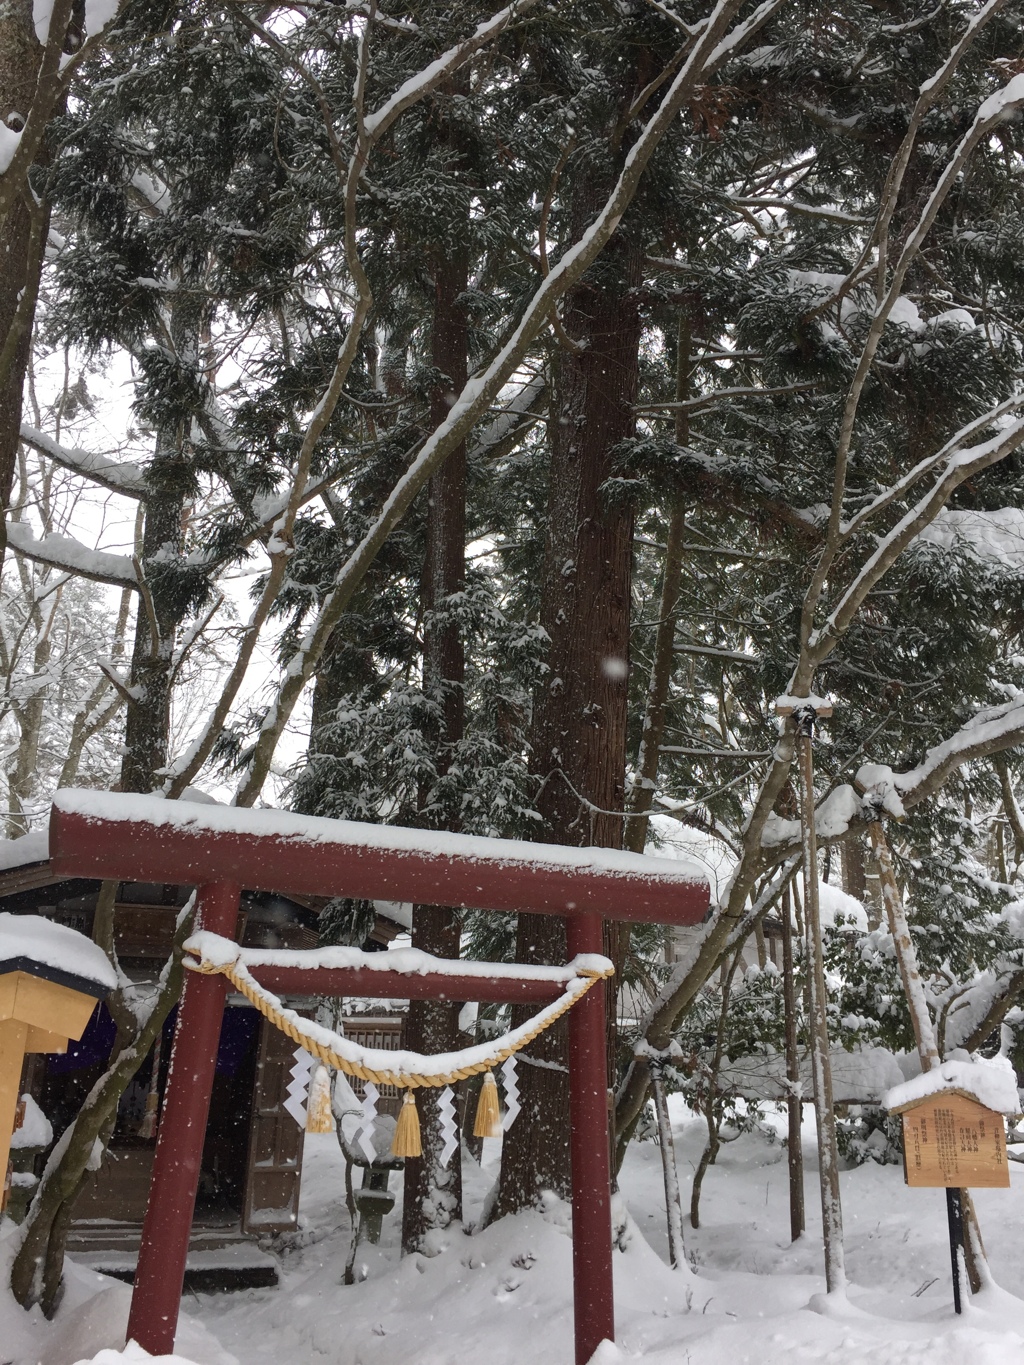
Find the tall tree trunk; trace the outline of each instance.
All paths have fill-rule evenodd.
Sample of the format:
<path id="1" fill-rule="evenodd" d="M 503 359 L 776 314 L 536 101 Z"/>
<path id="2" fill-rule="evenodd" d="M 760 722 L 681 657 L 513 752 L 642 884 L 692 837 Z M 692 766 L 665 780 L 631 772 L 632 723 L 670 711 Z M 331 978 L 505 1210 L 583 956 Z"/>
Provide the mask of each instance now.
<path id="1" fill-rule="evenodd" d="M 464 444 L 457 448 L 428 485 L 427 531 L 421 597 L 424 619 L 423 681 L 425 694 L 440 703 L 441 715 L 434 736 L 438 777 L 448 771 L 453 751 L 463 736 L 465 656 L 461 627 L 451 618 L 450 599 L 465 587 L 466 453 Z M 424 1088 L 417 1097 L 421 1112 L 422 1158 L 406 1160 L 402 1236 L 404 1252 L 429 1250 L 429 1234 L 462 1219 L 461 1147 L 457 1147 L 447 1167 L 440 1161 L 443 1144 L 438 1111 L 440 1092 Z M 432 340 L 433 365 L 448 378 L 431 394 L 431 424 L 440 425 L 467 376 L 468 329 L 465 312 L 460 300 L 468 285 L 468 255 L 463 250 L 438 259 L 435 268 L 435 301 Z M 413 1001 L 406 1025 L 407 1046 L 419 1052 L 450 1052 L 458 1048 L 457 1007 L 445 1002 Z M 458 958 L 460 946 L 460 915 L 450 908 L 421 905 L 413 908 L 412 946 L 440 956 Z M 457 818 L 445 822 L 449 829 L 457 828 Z"/>
<path id="2" fill-rule="evenodd" d="M 685 503 L 679 499 L 671 507 L 666 543 L 654 654 L 649 681 L 635 776 L 628 793 L 627 804 L 630 815 L 625 824 L 624 849 L 642 854 L 646 846 L 651 810 L 656 787 L 670 686 L 675 659 L 675 633 L 678 619 L 677 608 L 682 578 L 685 523 Z M 675 401 L 682 402 L 688 397 L 691 360 L 691 334 L 688 316 L 682 311 L 679 320 L 677 350 Z M 682 447 L 689 440 L 689 418 L 686 408 L 679 408 L 675 423 L 675 440 Z"/>
<path id="3" fill-rule="evenodd" d="M 175 638 L 188 604 L 178 577 L 186 491 L 184 437 L 187 428 L 185 419 L 158 433 L 153 464 L 148 475 L 149 486 L 141 561 L 147 590 L 140 594 L 132 668 L 132 699 L 127 708 L 125 754 L 122 765 L 122 790 L 148 792 L 157 785 L 157 773 L 166 764 Z M 109 1065 L 73 1124 L 70 1138 L 56 1149 L 30 1208 L 21 1248 L 12 1268 L 11 1288 L 25 1308 L 40 1302 L 47 1313 L 53 1313 L 59 1299 L 66 1236 L 71 1210 L 97 1139 L 104 1145 L 113 1128 L 119 1098 L 148 1053 L 158 1029 L 177 1000 L 181 983 L 179 930 L 173 958 L 148 1021 L 138 1020 L 116 995 L 107 1003 L 119 1026 Z M 192 307 L 179 309 L 171 331 L 180 356 L 195 357 L 196 315 Z M 101 945 L 114 960 L 112 933 Z M 99 942 L 99 912 L 95 932 Z"/>
<path id="4" fill-rule="evenodd" d="M 29 697 L 21 702 L 15 712 L 19 729 L 19 738 L 12 764 L 7 773 L 9 805 L 7 820 L 7 839 L 16 838 L 28 832 L 30 817 L 26 810 L 35 791 L 40 740 L 49 688 L 43 680 L 46 676 L 52 653 L 52 627 L 56 602 L 49 606 L 44 622 L 37 606 L 33 612 L 36 619 L 37 634 L 33 657 L 34 689 Z"/>
<path id="5" fill-rule="evenodd" d="M 186 493 L 189 484 L 185 443 L 190 417 L 184 414 L 157 431 L 153 459 L 147 473 L 148 490 L 140 561 L 144 580 L 138 603 L 130 682 L 131 697 L 127 704 L 121 790 L 147 793 L 159 786 L 159 775 L 167 764 L 176 638 L 189 606 L 180 578 Z M 200 317 L 192 301 L 175 307 L 170 330 L 180 366 L 197 365 Z"/>
<path id="6" fill-rule="evenodd" d="M 10 505 L 22 414 L 22 397 L 31 344 L 33 322 L 49 218 L 48 206 L 36 202 L 26 187 L 7 214 L 0 219 L 0 423 L 0 495 L 3 515 L 0 519 L 0 564 L 6 547 L 6 513 Z M 6 0 L 0 7 L 0 122 L 16 129 L 31 107 L 44 50 L 35 34 L 32 0 Z"/>
<path id="7" fill-rule="evenodd" d="M 798 1018 L 793 936 L 791 896 L 788 887 L 783 893 L 781 909 L 783 960 L 783 984 L 784 994 L 788 1132 L 787 1159 L 788 1163 L 791 1240 L 796 1241 L 805 1231 L 805 1210 L 802 1135 L 802 1108 L 803 1102 L 798 1041 Z"/>
<path id="8" fill-rule="evenodd" d="M 569 295 L 563 320 L 565 332 L 585 348 L 561 353 L 552 433 L 549 501 L 540 621 L 550 640 L 546 674 L 536 697 L 531 739 L 532 764 L 542 783 L 536 804 L 542 818 L 536 837 L 560 844 L 621 847 L 624 803 L 630 610 L 631 508 L 607 502 L 601 488 L 613 471 L 612 450 L 633 432 L 641 323 L 631 290 L 639 283 L 642 255 L 639 243 L 626 235 L 607 249 L 598 279 L 587 279 Z M 552 1189 L 564 1196 L 569 1191 L 568 1090 L 565 1081 L 565 1030 L 551 1029 L 524 1054 L 520 1077 L 522 1113 L 506 1137 L 496 1213 L 504 1214 L 535 1202 L 541 1190 Z M 557 962 L 565 959 L 565 924 L 551 917 L 520 915 L 517 933 L 517 959 L 526 962 Z"/>
<path id="9" fill-rule="evenodd" d="M 832 1081 L 830 1043 L 827 1018 L 827 995 L 820 916 L 812 745 L 814 714 L 811 710 L 809 718 L 797 716 L 793 723 L 798 725 L 798 746 L 801 774 L 801 815 L 806 916 L 806 951 L 808 975 L 810 1050 L 818 1149 L 826 1285 L 828 1293 L 845 1294 L 846 1282 L 836 1123 Z"/>

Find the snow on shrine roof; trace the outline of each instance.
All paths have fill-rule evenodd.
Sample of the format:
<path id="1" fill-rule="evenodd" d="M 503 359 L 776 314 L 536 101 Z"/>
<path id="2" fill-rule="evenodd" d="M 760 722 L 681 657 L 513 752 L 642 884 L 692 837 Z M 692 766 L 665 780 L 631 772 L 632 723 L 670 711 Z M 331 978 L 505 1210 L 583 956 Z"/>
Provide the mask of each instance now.
<path id="1" fill-rule="evenodd" d="M 898 1113 L 932 1096 L 948 1091 L 955 1091 L 974 1099 L 987 1108 L 1006 1115 L 1017 1115 L 1022 1111 L 1014 1070 L 1008 1059 L 997 1057 L 990 1060 L 961 1061 L 955 1060 L 945 1061 L 939 1066 L 889 1090 L 881 1101 L 887 1110 Z"/>
<path id="2" fill-rule="evenodd" d="M 48 834 L 46 830 L 34 831 L 13 840 L 0 840 L 0 871 L 7 871 L 34 863 L 47 861 L 49 857 Z"/>
<path id="3" fill-rule="evenodd" d="M 0 972 L 26 971 L 88 994 L 102 996 L 115 987 L 117 980 L 113 967 L 103 951 L 81 932 L 37 916 L 0 913 Z"/>

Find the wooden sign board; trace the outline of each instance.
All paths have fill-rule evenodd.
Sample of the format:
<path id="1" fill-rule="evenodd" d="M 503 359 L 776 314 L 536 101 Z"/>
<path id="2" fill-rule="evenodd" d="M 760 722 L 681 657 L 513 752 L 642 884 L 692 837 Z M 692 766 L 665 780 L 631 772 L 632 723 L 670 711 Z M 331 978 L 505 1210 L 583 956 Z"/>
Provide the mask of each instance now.
<path id="1" fill-rule="evenodd" d="M 904 1161 L 906 1184 L 914 1187 L 979 1188 L 1004 1188 L 1010 1185 L 1003 1116 L 961 1092 L 947 1091 L 926 1098 L 903 1110 Z"/>

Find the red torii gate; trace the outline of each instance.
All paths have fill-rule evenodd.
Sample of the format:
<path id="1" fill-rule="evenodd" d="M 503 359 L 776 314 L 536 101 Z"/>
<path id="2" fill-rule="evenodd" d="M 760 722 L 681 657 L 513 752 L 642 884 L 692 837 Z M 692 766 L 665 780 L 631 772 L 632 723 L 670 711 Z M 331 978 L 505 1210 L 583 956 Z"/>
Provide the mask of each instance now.
<path id="1" fill-rule="evenodd" d="M 567 919 L 568 956 L 602 952 L 602 919 L 680 925 L 700 922 L 710 901 L 707 883 L 695 865 L 602 849 L 580 849 L 164 800 L 158 797 L 68 790 L 56 793 L 50 820 L 50 859 L 55 872 L 66 876 L 197 885 L 197 928 L 234 938 L 241 888 L 562 915 Z M 227 984 L 223 976 L 188 973 L 178 1015 L 127 1333 L 153 1355 L 169 1355 L 173 1348 Z M 574 1316 L 577 1365 L 586 1365 L 602 1340 L 614 1338 L 604 991 L 592 988 L 569 1013 Z M 524 977 L 429 974 L 412 976 L 381 970 L 265 966 L 250 968 L 256 980 L 270 991 L 508 1002 L 553 1001 L 563 986 Z"/>

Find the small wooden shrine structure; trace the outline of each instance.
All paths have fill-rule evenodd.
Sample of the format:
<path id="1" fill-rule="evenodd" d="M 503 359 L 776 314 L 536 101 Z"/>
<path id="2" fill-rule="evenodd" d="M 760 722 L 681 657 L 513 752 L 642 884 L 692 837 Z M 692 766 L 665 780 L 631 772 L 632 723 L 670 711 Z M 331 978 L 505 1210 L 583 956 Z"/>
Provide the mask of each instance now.
<path id="1" fill-rule="evenodd" d="M 2 916 L 0 927 L 0 1177 L 6 1175 L 25 1055 L 32 1053 L 63 1053 L 70 1040 L 79 1040 L 99 1001 L 105 998 L 115 984 L 114 970 L 101 950 L 77 932 L 35 917 Z"/>
<path id="2" fill-rule="evenodd" d="M 50 822 L 50 858 L 57 871 L 68 875 L 198 885 L 197 930 L 234 939 L 241 885 L 277 892 L 373 898 L 487 910 L 554 914 L 566 918 L 569 958 L 602 954 L 602 919 L 687 925 L 703 919 L 709 900 L 708 884 L 694 865 L 601 849 L 570 848 L 309 818 L 277 812 L 203 806 L 139 796 L 67 791 L 56 796 Z M 172 1352 L 227 983 L 223 974 L 188 973 L 177 1024 L 127 1334 L 155 1356 Z M 593 988 L 569 1012 L 574 1311 L 577 1365 L 589 1361 L 603 1339 L 614 1340 L 607 1076 L 604 992 Z M 483 964 L 447 964 L 447 971 L 405 973 L 367 966 L 317 967 L 299 961 L 248 967 L 258 986 L 270 991 L 476 1001 L 552 1003 L 563 994 L 565 984 L 510 970 L 482 973 Z"/>

